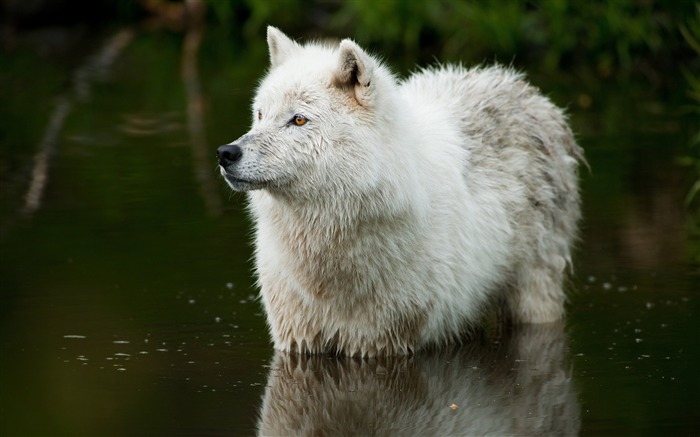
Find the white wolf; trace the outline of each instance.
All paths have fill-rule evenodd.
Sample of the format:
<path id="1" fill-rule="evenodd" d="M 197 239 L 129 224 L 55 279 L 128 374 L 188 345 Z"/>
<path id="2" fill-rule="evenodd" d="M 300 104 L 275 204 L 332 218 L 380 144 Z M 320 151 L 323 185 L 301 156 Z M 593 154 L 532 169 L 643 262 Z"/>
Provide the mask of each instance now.
<path id="1" fill-rule="evenodd" d="M 558 321 L 563 315 L 564 295 L 562 284 L 580 214 L 577 180 L 577 161 L 583 159 L 562 112 L 511 69 L 496 67 L 468 69 L 446 66 L 422 71 L 401 82 L 387 68 L 348 38 L 335 47 L 318 44 L 299 45 L 273 26 L 267 32 L 271 66 L 260 85 L 253 103 L 253 126 L 248 133 L 217 151 L 221 174 L 235 191 L 249 191 L 250 210 L 256 223 L 256 265 L 262 297 L 275 347 L 284 351 L 308 353 L 330 352 L 364 356 L 407 354 L 431 345 L 457 340 L 466 329 L 476 325 L 487 306 L 499 301 L 516 324 Z"/>

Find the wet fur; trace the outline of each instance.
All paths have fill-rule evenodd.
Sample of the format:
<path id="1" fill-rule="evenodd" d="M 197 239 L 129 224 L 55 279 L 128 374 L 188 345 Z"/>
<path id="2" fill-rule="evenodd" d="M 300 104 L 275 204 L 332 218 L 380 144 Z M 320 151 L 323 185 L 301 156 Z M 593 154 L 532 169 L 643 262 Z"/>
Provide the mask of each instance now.
<path id="1" fill-rule="evenodd" d="M 468 69 L 450 65 L 423 70 L 399 82 L 386 67 L 348 39 L 336 47 L 297 44 L 273 27 L 268 28 L 271 68 L 260 84 L 253 106 L 253 125 L 249 133 L 235 141 L 243 153 L 239 161 L 220 169 L 232 189 L 249 192 L 250 210 L 256 224 L 256 268 L 274 345 L 279 350 L 316 353 L 329 351 L 362 356 L 407 354 L 430 345 L 452 342 L 477 322 L 491 301 L 504 302 L 506 312 L 515 323 L 545 323 L 563 318 L 565 297 L 562 285 L 580 215 L 576 165 L 583 158 L 562 112 L 512 69 L 497 66 Z M 288 123 L 296 113 L 310 120 L 301 127 Z"/>

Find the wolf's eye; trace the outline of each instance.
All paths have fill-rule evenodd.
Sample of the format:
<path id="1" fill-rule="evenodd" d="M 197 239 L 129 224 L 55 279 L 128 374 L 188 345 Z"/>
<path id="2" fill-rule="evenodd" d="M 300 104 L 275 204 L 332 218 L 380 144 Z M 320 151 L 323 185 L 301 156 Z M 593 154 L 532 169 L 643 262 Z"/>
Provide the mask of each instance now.
<path id="1" fill-rule="evenodd" d="M 262 119 L 262 115 L 261 111 L 258 111 L 257 114 L 257 119 L 260 120 Z"/>
<path id="2" fill-rule="evenodd" d="M 308 121 L 308 119 L 304 116 L 300 114 L 296 114 L 293 118 L 292 120 L 295 125 L 297 126 L 301 126 L 307 123 Z"/>

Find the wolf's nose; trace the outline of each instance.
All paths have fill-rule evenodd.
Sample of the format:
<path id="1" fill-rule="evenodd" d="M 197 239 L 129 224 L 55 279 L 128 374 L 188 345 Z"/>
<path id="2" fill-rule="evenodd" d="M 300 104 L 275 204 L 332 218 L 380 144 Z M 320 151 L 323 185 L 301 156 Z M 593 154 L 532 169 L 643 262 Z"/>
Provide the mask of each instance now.
<path id="1" fill-rule="evenodd" d="M 242 156 L 242 152 L 241 148 L 237 145 L 233 144 L 229 144 L 221 146 L 217 149 L 217 156 L 219 165 L 225 167 L 238 161 Z"/>

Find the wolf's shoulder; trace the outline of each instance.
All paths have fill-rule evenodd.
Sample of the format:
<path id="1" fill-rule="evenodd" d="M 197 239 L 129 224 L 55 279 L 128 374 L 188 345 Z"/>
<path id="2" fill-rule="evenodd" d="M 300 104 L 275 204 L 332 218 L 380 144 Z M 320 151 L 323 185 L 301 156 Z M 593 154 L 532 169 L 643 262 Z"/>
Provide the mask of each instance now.
<path id="1" fill-rule="evenodd" d="M 459 91 L 491 90 L 492 92 L 504 87 L 510 87 L 524 82 L 524 74 L 512 68 L 496 64 L 487 66 L 465 67 L 460 64 L 447 64 L 419 69 L 401 82 L 401 86 L 405 92 L 446 94 L 446 92 Z"/>

